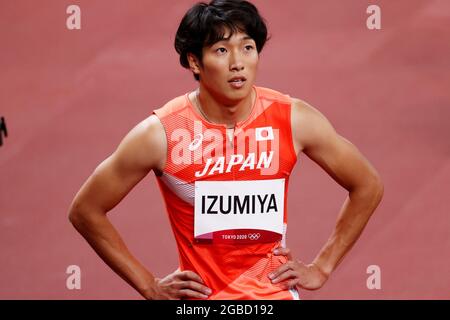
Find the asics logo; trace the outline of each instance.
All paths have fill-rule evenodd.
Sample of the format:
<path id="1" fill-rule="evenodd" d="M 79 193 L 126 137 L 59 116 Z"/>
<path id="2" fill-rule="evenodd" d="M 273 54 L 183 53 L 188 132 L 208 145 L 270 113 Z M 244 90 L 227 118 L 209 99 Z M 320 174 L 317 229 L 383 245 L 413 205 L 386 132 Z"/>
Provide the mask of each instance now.
<path id="1" fill-rule="evenodd" d="M 203 141 L 203 134 L 197 134 L 194 138 L 194 140 L 190 143 L 188 147 L 189 151 L 194 151 L 199 148 Z"/>

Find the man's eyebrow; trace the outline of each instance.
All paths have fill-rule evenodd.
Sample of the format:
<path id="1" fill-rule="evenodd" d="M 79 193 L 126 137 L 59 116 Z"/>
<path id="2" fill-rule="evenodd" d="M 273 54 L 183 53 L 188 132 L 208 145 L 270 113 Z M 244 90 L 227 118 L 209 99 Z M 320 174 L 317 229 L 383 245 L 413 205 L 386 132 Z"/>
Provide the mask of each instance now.
<path id="1" fill-rule="evenodd" d="M 238 40 L 242 41 L 249 40 L 255 40 L 252 37 L 248 36 L 244 36 L 242 37 L 240 37 L 242 38 Z M 226 37 L 228 38 L 223 37 L 223 38 L 217 41 L 216 44 L 217 42 L 228 41 L 226 42 L 230 41 L 231 37 Z"/>

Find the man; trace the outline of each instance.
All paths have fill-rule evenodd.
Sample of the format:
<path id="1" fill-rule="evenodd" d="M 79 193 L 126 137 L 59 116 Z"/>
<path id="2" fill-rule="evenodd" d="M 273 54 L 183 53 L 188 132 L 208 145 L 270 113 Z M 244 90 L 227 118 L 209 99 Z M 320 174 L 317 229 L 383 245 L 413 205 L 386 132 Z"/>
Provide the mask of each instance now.
<path id="1" fill-rule="evenodd" d="M 187 12 L 178 29 L 175 44 L 182 65 L 191 70 L 199 84 L 198 90 L 172 100 L 130 131 L 113 154 L 99 165 L 77 194 L 70 209 L 70 220 L 104 261 L 146 299 L 298 299 L 297 289 L 317 289 L 321 287 L 358 238 L 382 197 L 383 185 L 377 172 L 353 145 L 337 133 L 329 122 L 319 111 L 302 101 L 269 89 L 254 86 L 260 53 L 267 39 L 266 25 L 255 7 L 247 1 L 217 0 L 208 4 L 198 3 Z M 334 232 L 312 263 L 306 264 L 295 259 L 285 244 L 287 221 L 287 192 L 289 176 L 300 152 L 304 152 L 350 193 L 340 212 Z M 180 269 L 162 278 L 155 278 L 131 253 L 105 214 L 116 206 L 149 171 L 154 171 L 164 198 L 180 255 Z"/>

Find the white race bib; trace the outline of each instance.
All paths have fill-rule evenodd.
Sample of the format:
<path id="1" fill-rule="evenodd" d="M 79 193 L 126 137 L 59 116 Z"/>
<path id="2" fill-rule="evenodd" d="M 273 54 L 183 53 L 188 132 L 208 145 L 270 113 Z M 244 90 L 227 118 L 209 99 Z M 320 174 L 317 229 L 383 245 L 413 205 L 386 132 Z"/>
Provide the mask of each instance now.
<path id="1" fill-rule="evenodd" d="M 271 242 L 280 240 L 283 232 L 285 179 L 276 179 L 274 180 L 236 181 L 196 181 L 195 187 L 194 234 L 195 240 L 199 242 L 251 243 L 264 242 Z"/>

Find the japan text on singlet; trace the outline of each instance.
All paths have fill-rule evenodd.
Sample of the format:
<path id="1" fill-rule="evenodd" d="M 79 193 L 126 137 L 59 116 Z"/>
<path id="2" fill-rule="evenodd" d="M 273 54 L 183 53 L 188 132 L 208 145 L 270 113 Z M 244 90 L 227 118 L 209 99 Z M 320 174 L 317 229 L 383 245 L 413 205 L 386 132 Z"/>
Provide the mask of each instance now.
<path id="1" fill-rule="evenodd" d="M 291 97 L 266 88 L 254 87 L 256 97 L 250 116 L 245 120 L 237 124 L 233 132 L 227 132 L 226 126 L 210 123 L 203 119 L 190 101 L 187 94 L 173 100 L 154 112 L 164 126 L 167 139 L 167 159 L 163 172 L 157 176 L 179 252 L 180 269 L 195 271 L 213 291 L 209 299 L 297 299 L 297 291 L 285 290 L 271 283 L 267 275 L 286 262 L 286 258 L 272 255 L 272 249 L 285 243 L 287 222 L 287 197 L 289 177 L 297 158 L 294 150 L 291 129 Z"/>

